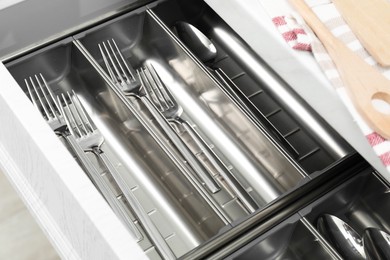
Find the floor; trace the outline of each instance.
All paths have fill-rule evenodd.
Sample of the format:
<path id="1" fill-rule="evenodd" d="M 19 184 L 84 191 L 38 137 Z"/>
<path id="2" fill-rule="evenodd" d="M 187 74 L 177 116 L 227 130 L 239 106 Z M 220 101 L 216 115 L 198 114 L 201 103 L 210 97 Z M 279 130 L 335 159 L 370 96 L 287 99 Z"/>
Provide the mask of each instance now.
<path id="1" fill-rule="evenodd" d="M 0 259 L 15 260 L 50 260 L 59 259 L 59 257 L 39 227 L 3 173 L 0 172 L 0 255 Z"/>

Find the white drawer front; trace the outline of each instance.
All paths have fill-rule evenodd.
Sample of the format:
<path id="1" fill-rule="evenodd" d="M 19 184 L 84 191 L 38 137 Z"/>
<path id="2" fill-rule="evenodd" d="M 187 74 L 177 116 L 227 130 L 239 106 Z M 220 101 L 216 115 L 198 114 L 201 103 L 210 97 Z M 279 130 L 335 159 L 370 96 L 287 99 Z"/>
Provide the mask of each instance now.
<path id="1" fill-rule="evenodd" d="M 0 90 L 0 116 L 1 120 L 0 141 L 0 160 L 2 168 L 21 195 L 24 201 L 52 242 L 62 258 L 67 259 L 142 259 L 146 257 L 134 240 L 108 206 L 85 174 L 58 139 L 25 95 L 4 66 L 0 63 L 0 76 L 2 83 Z"/>

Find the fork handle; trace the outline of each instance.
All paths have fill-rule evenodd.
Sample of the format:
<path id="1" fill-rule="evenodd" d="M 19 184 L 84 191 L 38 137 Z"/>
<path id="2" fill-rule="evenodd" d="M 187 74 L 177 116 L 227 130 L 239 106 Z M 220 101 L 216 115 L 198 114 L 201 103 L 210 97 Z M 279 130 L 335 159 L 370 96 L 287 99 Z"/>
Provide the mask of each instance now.
<path id="1" fill-rule="evenodd" d="M 168 137 L 173 143 L 185 159 L 204 183 L 209 190 L 214 194 L 221 190 L 220 188 L 214 179 L 210 176 L 205 168 L 198 160 L 192 153 L 187 146 L 186 146 L 166 120 L 165 118 L 158 110 L 150 101 L 145 95 L 143 101 L 143 102 L 156 120 L 165 133 Z"/>
<path id="2" fill-rule="evenodd" d="M 146 95 L 140 97 L 143 103 L 156 121 L 158 126 L 162 128 L 161 134 L 166 134 L 169 140 L 174 144 L 181 156 L 178 157 L 179 154 L 170 147 L 166 147 L 165 141 L 160 141 L 166 138 L 160 136 L 154 139 L 158 142 L 161 148 L 170 156 L 172 160 L 179 168 L 182 173 L 191 183 L 207 203 L 226 225 L 232 222 L 232 221 L 223 208 L 215 199 L 206 188 L 208 188 L 212 193 L 211 187 L 205 187 L 198 179 L 195 175 L 195 169 L 191 169 L 187 165 L 191 165 L 194 160 L 195 165 L 199 165 L 200 169 L 205 169 L 194 156 L 187 146 L 183 142 L 169 123 L 165 117 L 161 114 Z M 160 131 L 153 131 L 147 123 L 144 126 L 148 128 L 148 132 L 153 135 Z M 220 191 L 220 187 L 212 180 L 216 187 L 216 191 Z M 187 161 L 185 165 L 181 157 L 182 155 Z"/>
<path id="3" fill-rule="evenodd" d="M 150 236 L 150 237 L 163 259 L 171 260 L 176 259 L 176 257 L 161 234 L 152 221 L 147 213 L 143 208 L 131 189 L 121 175 L 117 170 L 112 164 L 109 158 L 99 147 L 95 147 L 92 151 L 99 157 L 116 182 L 126 198 L 134 212 L 137 216 L 140 221 L 143 225 L 146 231 Z"/>
<path id="4" fill-rule="evenodd" d="M 76 154 L 81 163 L 85 168 L 89 176 L 94 183 L 100 191 L 105 199 L 117 216 L 121 217 L 120 218 L 136 240 L 137 242 L 142 240 L 143 236 L 137 228 L 132 220 L 128 215 L 126 211 L 125 205 L 120 201 L 118 199 L 116 195 L 106 181 L 102 177 L 96 169 L 95 167 L 85 154 L 84 150 L 82 150 L 73 136 L 71 135 L 68 136 L 62 135 L 67 141 Z"/>
<path id="5" fill-rule="evenodd" d="M 199 135 L 198 133 L 192 126 L 189 122 L 178 118 L 177 120 L 184 128 L 190 136 L 202 151 L 207 158 L 220 175 L 222 176 L 227 183 L 229 187 L 236 195 L 243 204 L 246 209 L 252 214 L 258 207 L 256 203 L 248 194 L 238 182 L 235 178 L 231 176 L 225 166 L 217 159 L 215 154 L 211 150 L 209 146 L 205 142 Z"/>

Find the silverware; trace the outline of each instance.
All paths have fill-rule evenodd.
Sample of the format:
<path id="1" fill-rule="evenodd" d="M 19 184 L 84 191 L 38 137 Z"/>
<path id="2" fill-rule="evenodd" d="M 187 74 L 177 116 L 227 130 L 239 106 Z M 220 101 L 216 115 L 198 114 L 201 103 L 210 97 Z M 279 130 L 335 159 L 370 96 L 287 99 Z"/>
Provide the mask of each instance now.
<path id="1" fill-rule="evenodd" d="M 39 110 L 51 128 L 54 130 L 60 129 L 61 127 L 65 126 L 65 122 L 63 119 L 61 112 L 56 103 L 53 92 L 51 90 L 42 74 L 34 75 L 34 77 L 29 77 L 28 79 L 24 79 L 30 98 L 35 107 Z"/>
<path id="2" fill-rule="evenodd" d="M 126 206 L 122 203 L 119 200 L 108 183 L 104 180 L 90 160 L 85 156 L 84 152 L 77 143 L 73 136 L 65 135 L 61 134 L 70 145 L 86 170 L 86 173 L 101 193 L 114 212 L 121 220 L 136 240 L 139 241 L 143 239 L 143 237 L 126 211 Z M 41 111 L 42 115 L 53 130 L 63 133 L 62 128 L 66 127 L 66 123 L 63 114 L 62 110 L 58 105 L 54 97 L 54 94 L 51 90 L 42 74 L 34 75 L 35 80 L 31 77 L 25 80 L 29 95 L 35 107 Z"/>
<path id="3" fill-rule="evenodd" d="M 135 214 L 148 234 L 159 252 L 164 259 L 176 259 L 174 254 L 163 237 L 141 205 L 126 182 L 110 161 L 108 157 L 100 147 L 104 142 L 104 137 L 89 118 L 79 99 L 75 93 L 71 94 L 67 91 L 67 99 L 64 94 L 57 96 L 58 104 L 62 104 L 61 110 L 69 130 L 84 151 L 91 151 L 99 157 L 120 188 Z"/>
<path id="4" fill-rule="evenodd" d="M 363 241 L 364 249 L 368 259 L 377 260 L 385 260 L 390 259 L 390 235 L 387 233 L 377 228 L 367 228 L 364 233 L 363 237 Z"/>
<path id="5" fill-rule="evenodd" d="M 126 93 L 139 90 L 140 83 L 135 77 L 133 68 L 127 64 L 116 43 L 114 39 L 110 40 L 112 41 L 108 40 L 98 45 L 99 49 L 103 58 L 103 60 L 110 77 L 115 85 L 119 86 L 122 91 Z"/>
<path id="6" fill-rule="evenodd" d="M 283 159 L 281 155 L 263 134 L 223 91 L 216 87 L 213 82 L 194 66 L 189 68 L 183 62 L 183 75 L 174 71 L 169 67 L 157 60 L 149 60 L 145 63 L 151 62 L 161 80 L 169 90 L 172 95 L 185 111 L 185 118 L 189 118 L 212 144 L 216 153 L 230 169 L 236 179 L 245 189 L 258 205 L 262 206 L 280 196 L 286 189 L 278 178 L 287 174 L 286 170 L 291 170 L 291 176 L 296 176 L 297 169 Z M 275 166 L 269 162 L 282 163 Z M 201 80 L 195 81 L 198 75 Z M 178 62 L 177 66 L 182 66 Z"/>
<path id="7" fill-rule="evenodd" d="M 130 81 L 128 80 L 121 81 L 120 79 L 133 78 L 128 68 L 132 68 L 127 63 L 123 56 L 123 55 L 113 39 L 111 40 L 113 48 L 104 48 L 103 43 L 100 44 L 100 50 L 103 57 L 103 61 L 107 62 L 106 66 L 107 70 L 111 69 L 111 81 L 122 91 L 124 95 L 134 96 L 140 100 L 151 114 L 156 121 L 157 125 L 162 129 L 164 133 L 168 138 L 171 144 L 175 146 L 178 149 L 173 149 L 163 141 L 166 137 L 157 136 L 161 134 L 154 132 L 155 127 L 150 125 L 141 115 L 139 119 L 143 121 L 144 126 L 148 129 L 148 131 L 164 151 L 171 159 L 174 164 L 180 169 L 183 174 L 193 185 L 202 197 L 225 224 L 231 223 L 231 220 L 224 210 L 218 203 L 209 193 L 206 188 L 212 193 L 217 193 L 220 189 L 215 183 L 204 182 L 205 186 L 197 179 L 196 173 L 206 170 L 194 156 L 188 148 L 183 142 L 168 122 L 155 107 L 146 95 L 144 86 L 130 88 L 123 85 Z M 129 101 L 126 105 L 133 106 Z"/>
<path id="8" fill-rule="evenodd" d="M 107 45 L 105 42 L 99 44 L 99 48 L 103 57 L 104 62 L 112 80 L 119 88 L 126 93 L 131 93 L 137 95 L 143 102 L 147 106 L 149 110 L 156 119 L 165 132 L 179 151 L 188 162 L 193 169 L 199 176 L 211 192 L 214 193 L 218 192 L 220 188 L 213 179 L 209 178 L 205 168 L 203 167 L 169 125 L 161 119 L 161 115 L 159 115 L 145 94 L 140 92 L 140 87 L 145 87 L 145 82 L 140 82 L 135 80 L 131 67 L 126 62 L 114 39 L 107 41 Z"/>
<path id="9" fill-rule="evenodd" d="M 363 243 L 362 238 L 353 228 L 343 221 L 335 216 L 327 214 L 324 214 L 318 219 L 317 224 L 317 229 L 327 240 L 341 255 L 347 259 L 366 259 L 366 255 L 363 247 Z"/>
<path id="10" fill-rule="evenodd" d="M 149 69 L 146 65 L 145 67 L 138 69 L 137 73 L 140 79 L 142 85 L 145 89 L 146 94 L 156 107 L 165 117 L 168 121 L 171 120 L 176 121 L 183 125 L 185 129 L 190 135 L 192 138 L 198 145 L 202 143 L 190 124 L 179 117 L 183 111 L 183 110 L 174 100 L 167 91 L 162 85 L 157 76 L 153 68 Z M 198 167 L 199 164 L 196 161 L 196 171 L 199 176 L 202 180 L 210 189 L 214 193 L 220 189 L 213 178 L 210 175 L 203 167 Z M 205 145 L 201 145 L 202 150 L 205 149 Z M 188 156 L 192 160 L 193 156 Z M 184 150 L 188 149 L 182 148 Z"/>
<path id="11" fill-rule="evenodd" d="M 186 22 L 180 21 L 175 24 L 174 30 L 180 39 L 201 61 L 206 62 L 211 61 L 215 59 L 217 55 L 217 49 L 208 37 L 207 37 L 199 30 L 194 26 Z M 291 144 L 276 128 L 269 120 L 268 118 L 263 115 L 261 115 L 267 123 L 267 124 L 271 129 L 277 136 L 286 146 L 289 151 L 295 156 L 299 156 L 299 154 L 295 148 Z M 235 85 L 229 77 L 225 73 L 221 68 L 217 68 L 219 69 L 214 70 L 215 73 L 224 85 L 225 84 L 229 89 L 231 85 Z M 236 85 L 235 88 L 239 88 Z"/>
<path id="12" fill-rule="evenodd" d="M 197 57 L 203 62 L 207 62 L 215 59 L 217 55 L 217 50 L 213 43 L 198 29 L 194 26 L 184 21 L 180 21 L 175 24 L 174 29 L 179 37 L 182 41 L 194 54 Z"/>
<path id="13" fill-rule="evenodd" d="M 229 186 L 227 188 L 232 190 L 240 200 L 248 211 L 253 213 L 258 207 L 255 201 L 249 196 L 238 182 L 227 173 L 226 167 L 219 162 L 215 155 L 204 141 L 188 121 L 184 120 L 181 116 L 183 112 L 183 108 L 176 102 L 175 98 L 171 95 L 170 91 L 160 79 L 152 64 L 150 63 L 137 71 L 141 80 L 141 84 L 145 87 L 145 91 L 156 107 L 165 117 L 168 121 L 177 123 L 183 126 L 183 127 L 197 145 L 202 151 L 212 165 L 224 179 Z M 208 180 L 213 181 L 212 177 L 208 175 L 206 176 L 201 176 L 202 180 Z M 198 174 L 208 174 L 203 171 Z"/>

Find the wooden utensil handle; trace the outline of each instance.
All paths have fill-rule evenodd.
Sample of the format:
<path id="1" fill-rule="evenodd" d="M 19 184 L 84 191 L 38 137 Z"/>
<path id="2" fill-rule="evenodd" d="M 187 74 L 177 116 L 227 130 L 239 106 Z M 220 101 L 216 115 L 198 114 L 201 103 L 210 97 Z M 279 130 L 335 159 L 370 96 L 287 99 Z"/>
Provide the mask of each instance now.
<path id="1" fill-rule="evenodd" d="M 341 44 L 344 48 L 344 44 L 334 36 L 310 8 L 305 2 L 304 0 L 289 0 L 289 1 L 304 19 L 307 24 L 314 30 L 316 35 L 322 43 L 326 42 L 327 44 L 326 49 L 327 47 L 328 52 L 332 52 L 332 49 L 340 48 Z"/>
<path id="2" fill-rule="evenodd" d="M 376 98 L 380 99 L 390 104 L 390 81 L 363 60 L 330 32 L 303 0 L 290 0 L 291 3 L 301 15 L 316 34 L 327 50 L 337 68 L 341 78 L 352 101 L 360 114 L 370 126 L 374 130 L 386 138 L 390 138 L 390 115 L 378 111 L 372 104 L 372 100 Z"/>
<path id="3" fill-rule="evenodd" d="M 360 42 L 376 61 L 383 66 L 390 66 L 390 2 L 386 0 L 332 0 L 337 9 L 340 13 Z"/>

